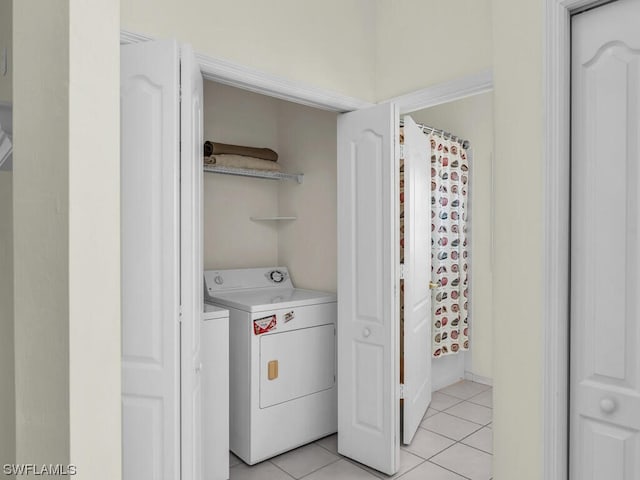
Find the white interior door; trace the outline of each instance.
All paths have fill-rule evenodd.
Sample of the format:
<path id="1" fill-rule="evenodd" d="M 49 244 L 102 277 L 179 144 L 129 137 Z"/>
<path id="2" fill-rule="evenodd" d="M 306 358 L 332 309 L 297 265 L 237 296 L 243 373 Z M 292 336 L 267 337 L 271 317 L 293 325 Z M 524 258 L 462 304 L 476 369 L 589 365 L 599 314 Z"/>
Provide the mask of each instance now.
<path id="1" fill-rule="evenodd" d="M 620 0 L 572 17 L 572 105 L 571 270 L 571 344 L 570 477 L 574 480 L 636 480 L 640 477 L 640 234 L 640 51 L 640 0 Z"/>
<path id="2" fill-rule="evenodd" d="M 203 82 L 201 73 L 192 48 L 188 45 L 181 45 L 180 50 L 180 75 L 182 96 L 180 105 L 181 171 L 181 299 L 182 306 L 181 345 L 182 444 L 182 480 L 199 480 L 203 478 L 202 435 L 201 323 L 203 306 L 202 203 L 202 177 L 203 173 L 202 158 L 203 134 Z"/>
<path id="3" fill-rule="evenodd" d="M 431 276 L 431 238 L 430 149 L 428 138 L 417 126 L 411 117 L 404 116 L 404 224 L 405 228 L 404 237 L 404 380 L 403 420 L 403 443 L 410 444 L 431 401 L 431 294 L 429 286 Z"/>
<path id="4" fill-rule="evenodd" d="M 174 480 L 180 478 L 180 410 L 179 277 L 180 273 L 179 202 L 179 52 L 176 42 L 165 41 L 126 45 L 121 48 L 121 228 L 122 282 L 122 390 L 123 479 L 128 480 Z"/>
<path id="5" fill-rule="evenodd" d="M 388 474 L 393 474 L 398 470 L 399 443 L 399 307 L 397 298 L 399 279 L 399 259 L 398 230 L 399 226 L 398 175 L 398 111 L 392 103 L 338 116 L 338 319 L 337 323 L 338 367 L 338 449 L 340 453 Z"/>

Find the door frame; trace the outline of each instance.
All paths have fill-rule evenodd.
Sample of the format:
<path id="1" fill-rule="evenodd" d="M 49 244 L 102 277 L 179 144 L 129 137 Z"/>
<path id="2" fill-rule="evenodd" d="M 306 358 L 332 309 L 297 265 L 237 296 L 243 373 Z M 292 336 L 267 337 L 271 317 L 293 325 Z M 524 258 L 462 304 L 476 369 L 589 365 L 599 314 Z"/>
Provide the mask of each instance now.
<path id="1" fill-rule="evenodd" d="M 570 235 L 570 211 L 566 207 L 570 199 L 570 104 L 571 30 L 570 19 L 572 14 L 608 3 L 613 0 L 545 0 L 543 57 L 545 109 L 544 116 L 543 236 L 543 308 L 542 317 L 544 350 L 543 355 L 543 478 L 550 480 L 568 480 L 569 469 L 569 337 L 570 319 L 569 315 Z"/>

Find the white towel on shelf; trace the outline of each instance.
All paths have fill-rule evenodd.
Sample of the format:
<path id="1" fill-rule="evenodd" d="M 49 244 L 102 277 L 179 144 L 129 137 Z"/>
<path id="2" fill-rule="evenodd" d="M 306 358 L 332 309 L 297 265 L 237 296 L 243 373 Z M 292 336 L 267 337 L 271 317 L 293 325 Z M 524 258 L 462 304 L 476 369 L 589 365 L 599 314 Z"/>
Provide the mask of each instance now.
<path id="1" fill-rule="evenodd" d="M 248 169 L 271 171 L 280 171 L 280 166 L 277 162 L 247 156 L 230 154 L 222 154 L 218 155 L 214 155 L 204 158 L 205 165 L 212 165 Z"/>

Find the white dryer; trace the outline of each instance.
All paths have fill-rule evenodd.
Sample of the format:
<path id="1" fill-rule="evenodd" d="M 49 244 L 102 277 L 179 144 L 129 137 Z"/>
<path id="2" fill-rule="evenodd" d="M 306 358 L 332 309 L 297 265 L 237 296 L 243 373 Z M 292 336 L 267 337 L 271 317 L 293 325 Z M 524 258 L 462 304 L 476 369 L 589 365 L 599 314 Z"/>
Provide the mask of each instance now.
<path id="1" fill-rule="evenodd" d="M 253 464 L 336 432 L 337 428 L 336 361 L 335 325 L 337 314 L 335 294 L 294 288 L 286 267 L 205 271 L 205 300 L 209 303 L 229 310 L 230 386 L 230 449 L 248 464 Z"/>

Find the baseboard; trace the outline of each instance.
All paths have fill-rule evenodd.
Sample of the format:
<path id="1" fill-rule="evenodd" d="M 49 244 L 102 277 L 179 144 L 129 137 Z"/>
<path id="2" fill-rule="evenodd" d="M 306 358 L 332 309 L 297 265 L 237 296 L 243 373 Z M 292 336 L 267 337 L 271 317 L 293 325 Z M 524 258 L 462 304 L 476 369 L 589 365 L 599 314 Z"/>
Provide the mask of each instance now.
<path id="1" fill-rule="evenodd" d="M 474 374 L 472 372 L 466 371 L 464 373 L 464 378 L 467 380 L 475 382 L 490 386 L 493 386 L 493 382 L 492 378 Z"/>

